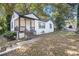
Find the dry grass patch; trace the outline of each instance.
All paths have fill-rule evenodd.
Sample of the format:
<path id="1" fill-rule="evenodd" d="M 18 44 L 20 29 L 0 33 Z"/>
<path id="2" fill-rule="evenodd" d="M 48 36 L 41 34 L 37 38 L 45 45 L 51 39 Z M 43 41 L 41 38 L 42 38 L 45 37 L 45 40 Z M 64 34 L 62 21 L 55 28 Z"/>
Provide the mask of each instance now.
<path id="1" fill-rule="evenodd" d="M 24 56 L 24 55 L 27 56 L 27 55 L 34 56 L 65 56 L 72 55 L 70 56 L 75 55 L 79 55 L 79 36 L 78 35 L 74 35 L 68 34 L 70 32 L 65 32 L 59 31 L 61 32 L 56 32 L 43 35 L 42 35 L 37 38 L 41 39 L 37 41 L 32 43 L 30 47 L 30 43 L 27 47 L 24 43 L 24 48 L 22 48 L 22 49 L 23 52 L 19 53 L 21 52 L 17 52 L 21 50 L 14 51 L 7 54 L 8 55 L 17 55 L 21 56 L 19 55 Z"/>

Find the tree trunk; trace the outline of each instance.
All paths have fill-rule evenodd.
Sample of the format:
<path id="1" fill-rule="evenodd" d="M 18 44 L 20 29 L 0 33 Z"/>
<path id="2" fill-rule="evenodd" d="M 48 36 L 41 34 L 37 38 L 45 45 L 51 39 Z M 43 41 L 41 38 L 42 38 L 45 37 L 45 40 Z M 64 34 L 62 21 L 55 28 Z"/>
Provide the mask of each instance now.
<path id="1" fill-rule="evenodd" d="M 10 27 L 11 15 L 7 15 L 6 19 L 7 21 L 7 30 L 10 31 Z"/>
<path id="2" fill-rule="evenodd" d="M 78 30 L 76 31 L 79 31 L 79 5 L 78 3 L 77 12 L 77 28 Z"/>

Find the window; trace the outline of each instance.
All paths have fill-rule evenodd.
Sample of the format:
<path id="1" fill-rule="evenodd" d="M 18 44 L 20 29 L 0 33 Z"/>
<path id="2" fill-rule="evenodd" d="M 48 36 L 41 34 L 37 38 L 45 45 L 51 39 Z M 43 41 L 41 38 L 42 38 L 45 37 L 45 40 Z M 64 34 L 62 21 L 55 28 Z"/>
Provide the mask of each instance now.
<path id="1" fill-rule="evenodd" d="M 45 28 L 45 23 L 39 22 L 39 28 Z"/>
<path id="2" fill-rule="evenodd" d="M 41 23 L 41 28 L 45 28 L 45 23 Z"/>
<path id="3" fill-rule="evenodd" d="M 52 24 L 50 24 L 50 28 L 52 28 Z"/>
<path id="4" fill-rule="evenodd" d="M 41 28 L 41 23 L 39 22 L 38 26 L 39 24 L 39 28 Z"/>

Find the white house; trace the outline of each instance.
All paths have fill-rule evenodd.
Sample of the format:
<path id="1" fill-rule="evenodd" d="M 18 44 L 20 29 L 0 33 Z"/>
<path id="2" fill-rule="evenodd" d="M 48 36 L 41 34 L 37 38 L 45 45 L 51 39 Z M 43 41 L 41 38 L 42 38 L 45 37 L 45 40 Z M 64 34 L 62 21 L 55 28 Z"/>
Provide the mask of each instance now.
<path id="1" fill-rule="evenodd" d="M 54 32 L 54 25 L 52 21 L 50 20 L 45 20 L 47 21 L 43 20 L 45 21 L 39 19 L 37 16 L 32 13 L 33 14 L 21 15 L 16 12 L 14 12 L 12 16 L 10 24 L 11 24 L 11 28 L 10 26 L 12 32 L 13 31 L 21 33 L 25 33 L 26 33 L 27 36 L 27 33 L 27 32 L 32 33 L 35 35 L 38 35 L 46 33 Z M 24 34 L 22 34 L 22 35 L 23 35 Z"/>

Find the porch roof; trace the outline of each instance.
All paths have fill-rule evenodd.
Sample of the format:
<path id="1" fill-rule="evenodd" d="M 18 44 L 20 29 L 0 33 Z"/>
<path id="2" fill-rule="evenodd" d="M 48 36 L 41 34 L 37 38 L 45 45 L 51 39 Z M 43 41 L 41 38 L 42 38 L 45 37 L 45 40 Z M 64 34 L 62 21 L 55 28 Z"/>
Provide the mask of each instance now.
<path id="1" fill-rule="evenodd" d="M 27 18 L 33 20 L 40 20 L 38 19 L 37 19 L 29 17 L 22 15 L 18 15 L 23 18 Z"/>
<path id="2" fill-rule="evenodd" d="M 40 18 L 33 13 L 30 13 L 26 15 L 22 15 L 19 13 L 15 11 L 19 16 L 19 17 L 31 19 L 29 20 L 38 20 L 44 22 L 46 22 L 50 20 L 48 19 L 44 19 Z"/>
<path id="3" fill-rule="evenodd" d="M 34 20 L 38 20 L 40 18 L 35 15 L 36 14 L 30 13 L 25 15 L 21 15 L 21 14 L 15 11 L 15 13 L 16 13 L 20 16 L 18 17 L 26 18 Z"/>

